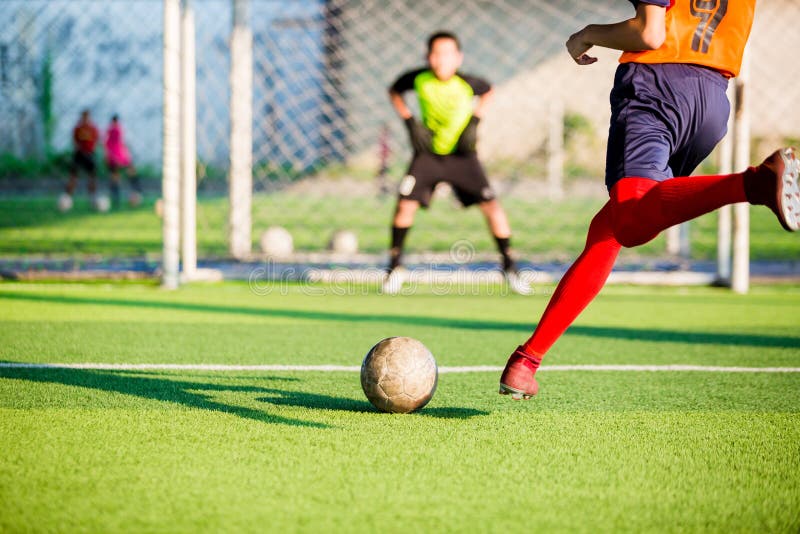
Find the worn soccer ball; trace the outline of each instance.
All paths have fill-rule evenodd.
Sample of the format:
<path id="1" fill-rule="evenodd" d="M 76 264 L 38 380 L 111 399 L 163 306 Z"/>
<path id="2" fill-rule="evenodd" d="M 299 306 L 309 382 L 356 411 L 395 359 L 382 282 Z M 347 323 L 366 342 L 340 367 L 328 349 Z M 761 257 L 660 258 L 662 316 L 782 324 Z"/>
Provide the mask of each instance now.
<path id="1" fill-rule="evenodd" d="M 438 369 L 432 353 L 418 340 L 407 337 L 391 337 L 381 341 L 371 348 L 364 359 L 361 368 L 361 386 L 368 400 L 380 411 L 392 413 L 408 413 L 422 408 L 430 401 L 436 389 L 438 381 Z"/>
<path id="2" fill-rule="evenodd" d="M 57 206 L 59 211 L 63 213 L 71 210 L 73 206 L 73 200 L 71 195 L 67 193 L 61 193 L 58 198 Z"/>

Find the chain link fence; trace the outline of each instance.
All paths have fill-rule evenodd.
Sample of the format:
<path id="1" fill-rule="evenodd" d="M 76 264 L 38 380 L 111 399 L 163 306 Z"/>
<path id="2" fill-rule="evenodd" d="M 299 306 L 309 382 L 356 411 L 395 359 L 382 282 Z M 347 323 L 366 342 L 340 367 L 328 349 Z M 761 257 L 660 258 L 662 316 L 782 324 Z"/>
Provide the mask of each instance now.
<path id="1" fill-rule="evenodd" d="M 424 64 L 426 36 L 445 28 L 459 34 L 465 55 L 464 71 L 489 79 L 497 94 L 480 125 L 479 154 L 509 214 L 519 255 L 532 261 L 567 261 L 581 249 L 589 219 L 604 200 L 603 172 L 610 88 L 618 54 L 600 49 L 598 64 L 580 68 L 563 51 L 566 37 L 589 22 L 614 22 L 632 14 L 630 3 L 553 0 L 448 1 L 432 0 L 249 0 L 246 18 L 252 32 L 253 250 L 258 255 L 261 232 L 274 225 L 290 231 L 295 251 L 310 254 L 326 250 L 336 230 L 352 230 L 361 252 L 383 254 L 387 245 L 396 184 L 404 174 L 410 154 L 403 126 L 388 103 L 387 88 L 400 73 Z M 144 258 L 156 261 L 162 249 L 158 201 L 161 186 L 163 7 L 160 1 L 4 0 L 0 16 L 0 255 L 8 258 Z M 227 256 L 228 171 L 230 166 L 230 84 L 234 0 L 192 0 L 196 23 L 198 232 L 200 258 Z M 753 160 L 759 160 L 779 144 L 800 142 L 800 64 L 797 60 L 800 38 L 794 23 L 800 16 L 798 0 L 763 0 L 759 5 L 750 46 L 752 71 L 750 84 Z M 144 192 L 144 204 L 96 214 L 81 182 L 72 211 L 60 213 L 56 201 L 65 183 L 72 149 L 72 130 L 82 109 L 89 109 L 102 132 L 113 114 L 119 114 Z M 453 243 L 467 240 L 490 258 L 494 248 L 479 211 L 457 209 L 444 188 L 430 211 L 421 214 L 407 244 L 411 253 L 448 253 Z M 791 260 L 800 256 L 797 240 L 777 233 L 768 216 L 753 212 L 753 258 Z M 692 225 L 692 257 L 706 260 L 714 256 L 715 219 L 709 215 Z M 634 261 L 665 256 L 663 238 L 624 256 Z M 108 186 L 101 141 L 98 156 L 101 193 Z M 716 169 L 711 157 L 702 170 Z"/>

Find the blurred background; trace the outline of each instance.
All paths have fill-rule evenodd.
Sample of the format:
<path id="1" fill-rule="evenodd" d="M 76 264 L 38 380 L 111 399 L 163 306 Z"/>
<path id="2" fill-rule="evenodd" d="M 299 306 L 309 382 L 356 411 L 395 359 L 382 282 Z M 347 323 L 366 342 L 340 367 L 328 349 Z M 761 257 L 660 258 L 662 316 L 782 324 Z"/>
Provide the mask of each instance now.
<path id="1" fill-rule="evenodd" d="M 386 89 L 401 72 L 424 65 L 426 36 L 442 28 L 459 35 L 465 55 L 464 71 L 491 80 L 497 95 L 480 126 L 479 152 L 511 220 L 515 247 L 521 259 L 534 265 L 566 264 L 581 250 L 589 220 L 607 198 L 603 178 L 609 95 L 618 54 L 600 50 L 598 64 L 578 68 L 563 50 L 567 37 L 589 22 L 613 22 L 631 16 L 630 3 L 565 0 L 193 0 L 182 5 L 193 12 L 196 90 L 196 250 L 200 265 L 226 260 L 259 261 L 271 252 L 262 235 L 270 227 L 281 227 L 291 235 L 291 246 L 281 254 L 292 261 L 351 261 L 383 265 L 397 184 L 405 173 L 410 154 L 403 125 L 389 105 Z M 4 0 L 0 12 L 0 265 L 17 271 L 88 265 L 155 271 L 163 255 L 162 197 L 164 122 L 164 4 L 160 1 Z M 799 0 L 761 0 L 751 38 L 747 104 L 752 118 L 749 135 L 751 162 L 758 162 L 780 145 L 800 143 Z M 102 146 L 111 115 L 118 114 L 143 196 L 123 173 L 121 204 L 107 205 L 89 196 L 86 175 L 80 174 L 71 209 L 59 203 L 72 159 L 72 131 L 85 108 L 101 133 L 96 152 L 99 195 L 108 195 L 110 176 Z M 423 261 L 447 261 L 454 243 L 470 242 L 474 261 L 495 261 L 495 248 L 478 209 L 461 210 L 443 186 L 429 211 L 420 214 L 407 242 L 409 254 Z M 251 135 L 251 178 L 245 246 L 233 245 L 229 183 L 236 151 L 231 151 L 232 116 L 243 113 L 231 91 L 242 75 L 232 73 L 233 28 L 244 29 L 252 43 L 243 58 L 252 76 L 250 109 L 243 110 Z M 622 255 L 621 264 L 657 265 L 713 262 L 717 252 L 717 217 L 713 213 L 690 224 L 678 249 L 663 237 Z M 781 231 L 767 209 L 751 209 L 750 254 L 753 261 L 795 265 L 800 257 L 800 239 Z M 715 152 L 697 172 L 716 172 L 721 161 Z M 338 230 L 350 232 L 344 245 L 332 239 Z"/>

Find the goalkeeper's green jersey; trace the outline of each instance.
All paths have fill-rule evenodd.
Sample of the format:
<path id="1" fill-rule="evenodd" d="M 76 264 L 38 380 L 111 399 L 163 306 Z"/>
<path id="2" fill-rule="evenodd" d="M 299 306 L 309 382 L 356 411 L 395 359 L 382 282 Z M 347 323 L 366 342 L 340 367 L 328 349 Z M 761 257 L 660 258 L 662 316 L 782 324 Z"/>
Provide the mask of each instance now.
<path id="1" fill-rule="evenodd" d="M 391 85 L 390 90 L 400 94 L 413 89 L 417 92 L 423 124 L 432 131 L 432 151 L 436 154 L 444 155 L 453 153 L 457 145 L 460 136 L 472 117 L 474 104 L 472 98 L 488 93 L 492 87 L 486 80 L 465 74 L 457 73 L 446 81 L 439 80 L 430 68 L 421 68 L 404 73 Z"/>

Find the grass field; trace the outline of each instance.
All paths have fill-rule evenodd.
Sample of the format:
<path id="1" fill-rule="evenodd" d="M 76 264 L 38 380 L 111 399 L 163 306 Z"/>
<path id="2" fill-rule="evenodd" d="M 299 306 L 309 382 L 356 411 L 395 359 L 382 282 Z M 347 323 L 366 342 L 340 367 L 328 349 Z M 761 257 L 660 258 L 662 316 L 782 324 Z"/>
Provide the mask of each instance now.
<path id="1" fill-rule="evenodd" d="M 379 415 L 364 398 L 355 372 L 106 370 L 8 367 L 0 367 L 0 531 L 193 532 L 197 531 L 306 532 L 494 532 L 522 531 L 797 532 L 800 527 L 800 373 L 540 371 L 541 394 L 525 404 L 496 395 L 498 372 L 440 374 L 437 395 L 419 414 Z M 365 352 L 380 338 L 402 334 L 423 340 L 442 366 L 502 365 L 508 353 L 527 337 L 552 288 L 543 286 L 535 297 L 504 296 L 493 286 L 473 295 L 434 295 L 423 287 L 414 295 L 384 298 L 371 287 L 353 286 L 346 295 L 327 286 L 284 285 L 258 297 L 245 284 L 196 285 L 171 293 L 146 284 L 82 285 L 8 283 L 0 285 L 0 361 L 36 363 L 330 364 L 358 366 Z M 708 288 L 668 289 L 608 287 L 550 353 L 545 364 L 689 364 L 713 366 L 800 367 L 800 333 L 797 329 L 800 286 L 756 287 L 748 297 Z"/>
<path id="2" fill-rule="evenodd" d="M 105 215 L 92 211 L 86 198 L 77 196 L 75 209 L 66 215 L 57 212 L 55 197 L 13 197 L 0 197 L 0 255 L 59 254 L 75 255 L 138 256 L 161 253 L 162 247 L 161 221 L 154 214 L 152 197 L 140 209 L 125 208 Z M 394 199 L 363 196 L 330 196 L 283 192 L 253 197 L 253 250 L 257 250 L 260 233 L 271 225 L 285 226 L 292 233 L 296 250 L 324 251 L 334 228 L 355 230 L 362 252 L 384 253 L 389 239 L 389 225 Z M 522 256 L 566 261 L 574 258 L 583 247 L 589 222 L 604 200 L 600 198 L 570 198 L 560 202 L 512 197 L 502 199 L 514 230 L 514 245 Z M 416 226 L 408 236 L 409 252 L 429 251 L 448 252 L 455 241 L 466 239 L 473 243 L 478 251 L 493 253 L 495 246 L 477 209 L 461 210 L 448 199 L 437 199 L 431 210 L 419 212 Z M 772 214 L 766 208 L 754 207 L 751 211 L 751 258 L 758 260 L 797 260 L 800 256 L 800 239 L 782 230 Z M 227 198 L 203 198 L 198 204 L 198 249 L 201 256 L 226 256 Z M 716 258 L 716 213 L 699 218 L 691 224 L 692 256 L 697 259 Z M 623 250 L 622 257 L 664 256 L 665 241 L 663 235 L 650 243 L 632 250 Z"/>

